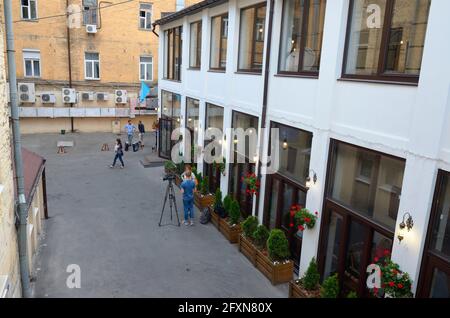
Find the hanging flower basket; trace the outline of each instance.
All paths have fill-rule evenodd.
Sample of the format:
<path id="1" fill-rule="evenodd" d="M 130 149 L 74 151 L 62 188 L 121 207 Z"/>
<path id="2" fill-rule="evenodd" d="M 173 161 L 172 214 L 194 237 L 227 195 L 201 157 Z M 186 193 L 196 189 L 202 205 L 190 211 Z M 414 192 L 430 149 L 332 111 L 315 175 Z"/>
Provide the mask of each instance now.
<path id="1" fill-rule="evenodd" d="M 390 250 L 385 250 L 383 256 L 376 255 L 374 259 L 373 263 L 377 264 L 380 268 L 381 272 L 381 285 L 382 291 L 375 287 L 371 290 L 373 295 L 377 297 L 382 297 L 383 293 L 390 298 L 408 298 L 412 297 L 411 286 L 412 286 L 412 282 L 409 274 L 401 271 L 399 265 L 391 260 Z"/>
<path id="2" fill-rule="evenodd" d="M 292 229 L 295 225 L 297 227 L 299 231 L 304 231 L 306 227 L 307 228 L 309 229 L 313 229 L 315 225 L 318 218 L 318 214 L 317 210 L 313 215 L 308 209 L 304 208 L 297 204 L 296 204 L 291 207 L 290 214 L 291 219 L 290 226 Z"/>
<path id="3" fill-rule="evenodd" d="M 260 184 L 260 182 L 257 177 L 255 173 L 249 173 L 245 175 L 247 176 L 242 177 L 242 181 L 246 186 L 247 187 L 246 192 L 249 196 L 258 195 Z"/>

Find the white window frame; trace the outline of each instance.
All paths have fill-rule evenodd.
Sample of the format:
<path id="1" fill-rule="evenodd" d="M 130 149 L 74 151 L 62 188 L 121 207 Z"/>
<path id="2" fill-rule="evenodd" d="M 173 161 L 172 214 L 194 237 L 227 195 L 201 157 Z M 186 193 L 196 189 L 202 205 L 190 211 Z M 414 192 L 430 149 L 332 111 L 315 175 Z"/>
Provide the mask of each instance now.
<path id="1" fill-rule="evenodd" d="M 100 64 L 100 54 L 97 52 L 85 52 L 84 57 L 84 65 L 85 79 L 88 80 L 100 80 L 100 71 L 101 73 Z M 98 55 L 98 59 L 96 60 L 90 59 L 86 59 L 86 54 L 90 54 L 89 53 Z M 87 76 L 88 62 L 91 64 L 91 71 L 93 76 L 89 77 Z M 98 65 L 99 73 L 98 79 L 97 77 L 93 77 L 95 76 L 95 63 L 99 64 Z"/>
<path id="2" fill-rule="evenodd" d="M 139 12 L 139 29 L 144 30 L 151 30 L 152 21 L 153 17 L 153 5 L 150 3 L 146 3 L 142 2 L 140 3 Z M 150 9 L 144 8 L 142 8 L 142 5 L 150 5 L 151 7 Z M 147 21 L 147 13 L 150 13 L 150 21 Z M 145 12 L 145 17 L 142 17 L 140 13 Z M 141 26 L 141 22 L 144 21 L 144 27 Z M 147 28 L 147 25 L 149 25 L 149 28 Z"/>
<path id="3" fill-rule="evenodd" d="M 139 67 L 139 77 L 140 81 L 148 82 L 152 82 L 153 80 L 153 70 L 154 72 L 153 65 L 153 56 L 147 55 L 143 55 L 145 56 L 140 56 Z M 150 79 L 143 78 L 144 75 L 144 78 L 146 73 L 147 75 L 147 69 L 150 65 L 151 69 L 150 76 Z M 142 63 L 141 58 L 151 58 L 152 61 L 150 62 L 143 62 Z M 145 74 L 142 74 L 141 69 L 142 65 L 144 65 L 146 71 Z"/>
<path id="4" fill-rule="evenodd" d="M 20 0 L 21 10 L 21 19 L 24 20 L 34 20 L 38 19 L 38 4 L 37 0 L 26 0 L 28 1 L 28 5 L 24 5 L 22 4 L 22 0 Z M 34 2 L 35 4 L 35 9 L 36 15 L 35 17 L 31 17 L 31 2 Z M 25 7 L 28 13 L 28 17 L 27 18 L 23 16 L 23 10 Z"/>
<path id="5" fill-rule="evenodd" d="M 41 63 L 40 51 L 35 49 L 25 49 L 22 51 L 23 57 L 23 71 L 24 77 L 31 78 L 40 78 L 42 73 L 41 70 L 42 70 Z M 26 70 L 26 65 L 27 61 L 31 61 L 32 73 L 31 75 L 27 75 Z M 33 63 L 37 61 L 39 63 L 38 68 L 39 66 L 39 75 L 36 75 L 35 64 Z"/>

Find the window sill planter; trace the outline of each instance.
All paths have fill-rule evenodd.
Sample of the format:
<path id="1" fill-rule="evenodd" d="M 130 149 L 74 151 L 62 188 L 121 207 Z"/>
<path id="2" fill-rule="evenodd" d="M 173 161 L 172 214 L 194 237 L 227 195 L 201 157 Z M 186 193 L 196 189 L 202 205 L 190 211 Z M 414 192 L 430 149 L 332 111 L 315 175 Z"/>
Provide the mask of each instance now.
<path id="1" fill-rule="evenodd" d="M 289 298 L 320 298 L 320 288 L 315 289 L 317 290 L 309 291 L 304 288 L 299 284 L 298 285 L 298 281 L 291 280 L 289 283 Z"/>
<path id="2" fill-rule="evenodd" d="M 240 252 L 255 266 L 256 266 L 256 261 L 257 249 L 255 245 L 248 239 L 244 236 L 246 235 L 241 234 L 239 237 L 238 246 Z"/>
<path id="3" fill-rule="evenodd" d="M 220 218 L 219 229 L 220 231 L 231 244 L 237 244 L 239 240 L 239 236 L 242 230 L 239 224 L 231 225 L 229 224 L 228 219 L 229 218 L 225 219 Z"/>
<path id="4" fill-rule="evenodd" d="M 198 192 L 195 192 L 194 195 L 194 203 L 197 208 L 201 210 L 205 209 L 203 208 L 208 208 L 212 206 L 214 202 L 214 195 L 211 194 L 203 195 Z"/>
<path id="5" fill-rule="evenodd" d="M 293 278 L 294 264 L 291 260 L 287 260 L 283 262 L 273 262 L 263 251 L 257 250 L 256 255 L 256 267 L 271 281 L 272 285 L 282 284 L 290 282 Z"/>

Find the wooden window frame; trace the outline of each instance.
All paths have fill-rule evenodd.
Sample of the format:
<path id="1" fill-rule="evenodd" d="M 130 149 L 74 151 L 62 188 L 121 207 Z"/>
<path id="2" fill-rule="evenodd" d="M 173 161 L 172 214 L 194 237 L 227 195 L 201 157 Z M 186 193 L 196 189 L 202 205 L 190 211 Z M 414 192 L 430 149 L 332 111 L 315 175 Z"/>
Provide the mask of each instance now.
<path id="1" fill-rule="evenodd" d="M 183 26 L 176 26 L 178 27 L 171 28 L 164 31 L 164 36 L 168 39 L 166 44 L 167 46 L 165 64 L 166 68 L 164 72 L 164 79 L 174 81 L 181 82 L 182 64 L 182 44 Z M 177 74 L 176 65 L 176 61 L 177 57 L 179 60 L 179 74 Z M 172 40 L 172 59 L 170 59 L 171 50 L 169 41 Z M 178 29 L 179 35 L 178 41 L 176 41 L 176 32 Z M 178 44 L 178 55 L 175 54 L 175 48 Z M 173 36 L 169 37 L 170 33 Z M 172 66 L 170 69 L 170 65 Z"/>
<path id="2" fill-rule="evenodd" d="M 346 70 L 348 62 L 348 58 L 349 46 L 352 22 L 354 10 L 353 9 L 356 0 L 349 0 L 349 7 L 344 54 L 344 58 L 341 76 L 342 79 L 368 81 L 391 82 L 418 84 L 420 75 L 397 74 L 385 74 L 389 42 L 390 30 L 394 14 L 395 0 L 386 0 L 386 8 L 384 13 L 384 21 L 382 29 L 382 36 L 379 55 L 377 74 L 373 75 L 367 75 L 347 74 Z M 427 25 L 429 20 L 427 18 Z"/>
<path id="3" fill-rule="evenodd" d="M 198 70 L 202 69 L 201 68 L 201 64 L 202 44 L 202 37 L 203 29 L 202 20 L 190 23 L 190 31 L 192 30 L 193 25 L 197 25 L 196 40 L 197 46 L 195 51 L 197 52 L 196 61 L 195 65 L 191 65 L 191 57 L 190 55 L 189 62 L 189 69 Z M 191 56 L 192 52 L 192 32 L 190 32 L 190 47 L 189 53 Z M 198 46 L 200 43 L 200 49 Z"/>
<path id="4" fill-rule="evenodd" d="M 258 41 L 256 37 L 257 19 L 256 20 L 257 15 L 257 11 L 261 8 L 266 7 L 266 15 L 267 16 L 267 2 L 263 2 L 257 4 L 241 8 L 239 13 L 240 19 L 239 31 L 238 54 L 238 66 L 237 71 L 241 73 L 247 73 L 262 74 L 263 64 L 263 60 L 261 65 L 261 69 L 254 68 L 255 63 L 254 56 L 255 58 L 256 43 L 262 41 Z M 251 41 L 252 45 L 251 52 L 251 63 L 250 63 L 252 67 L 248 69 L 244 68 L 242 69 L 239 67 L 241 59 L 241 38 L 242 22 L 242 18 L 243 12 L 249 10 L 253 9 L 254 19 L 252 29 L 252 37 Z M 265 49 L 263 45 L 263 57 Z M 264 32 L 266 31 L 264 25 Z M 266 17 L 265 18 L 266 23 Z M 265 42 L 265 36 L 264 39 Z"/>
<path id="5" fill-rule="evenodd" d="M 213 40 L 214 34 L 215 33 L 211 32 L 210 45 L 210 62 L 209 69 L 210 71 L 214 71 L 225 72 L 226 70 L 226 65 L 225 67 L 221 67 L 220 65 L 222 60 L 222 42 L 224 31 L 223 22 L 225 18 L 229 19 L 229 15 L 227 11 L 226 13 L 219 15 L 211 17 L 211 29 L 212 31 L 213 20 L 217 18 L 220 18 L 220 32 L 219 47 L 218 62 L 219 67 L 212 67 L 212 61 L 213 63 L 212 55 L 211 53 L 213 49 L 212 44 L 213 46 Z M 227 43 L 227 49 L 228 47 L 228 36 L 226 37 Z M 227 24 L 228 28 L 227 29 L 227 35 L 229 30 L 229 25 Z"/>
<path id="6" fill-rule="evenodd" d="M 300 48 L 298 68 L 297 72 L 287 71 L 282 71 L 280 66 L 281 64 L 281 53 L 283 37 L 283 29 L 285 17 L 285 4 L 286 0 L 284 0 L 282 7 L 282 14 L 280 32 L 280 39 L 278 61 L 278 66 L 277 75 L 300 76 L 311 77 L 318 78 L 320 70 L 320 58 L 319 63 L 319 71 L 306 71 L 302 70 L 303 66 L 304 59 L 304 55 L 306 43 L 306 36 L 307 26 L 310 18 L 309 13 L 310 5 L 312 0 L 305 0 L 304 4 L 304 8 L 302 16 L 302 24 L 301 35 Z M 320 50 L 322 53 L 323 38 L 320 46 Z M 328 4 L 325 2 L 325 6 Z"/>

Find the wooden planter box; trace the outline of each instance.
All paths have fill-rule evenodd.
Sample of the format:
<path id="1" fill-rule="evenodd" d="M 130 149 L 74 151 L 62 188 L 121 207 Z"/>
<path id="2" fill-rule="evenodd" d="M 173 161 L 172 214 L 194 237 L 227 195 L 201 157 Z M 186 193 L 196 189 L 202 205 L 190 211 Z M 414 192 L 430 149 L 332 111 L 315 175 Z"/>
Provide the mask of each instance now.
<path id="1" fill-rule="evenodd" d="M 219 231 L 220 225 L 220 218 L 219 214 L 215 212 L 213 208 L 210 208 L 211 218 L 211 222 Z"/>
<path id="2" fill-rule="evenodd" d="M 200 193 L 196 192 L 194 194 L 194 204 L 201 210 L 203 210 L 205 208 L 210 207 L 213 205 L 214 201 L 214 195 L 210 194 L 206 195 L 201 195 Z"/>
<path id="3" fill-rule="evenodd" d="M 220 232 L 224 235 L 231 244 L 235 244 L 238 243 L 240 234 L 241 232 L 241 228 L 239 224 L 238 224 L 234 226 L 230 226 L 227 220 L 228 219 L 224 219 L 220 218 L 219 227 Z"/>
<path id="4" fill-rule="evenodd" d="M 320 289 L 319 289 L 312 291 L 308 291 L 302 287 L 295 283 L 295 281 L 290 281 L 289 284 L 289 298 L 320 298 Z"/>
<path id="5" fill-rule="evenodd" d="M 253 243 L 242 234 L 239 237 L 238 247 L 240 252 L 245 255 L 248 260 L 255 266 L 256 266 L 256 255 L 257 249 Z"/>
<path id="6" fill-rule="evenodd" d="M 286 263 L 282 263 L 275 265 L 262 251 L 258 250 L 256 252 L 256 266 L 271 282 L 274 285 L 290 282 L 293 278 L 294 263 L 291 260 Z"/>

